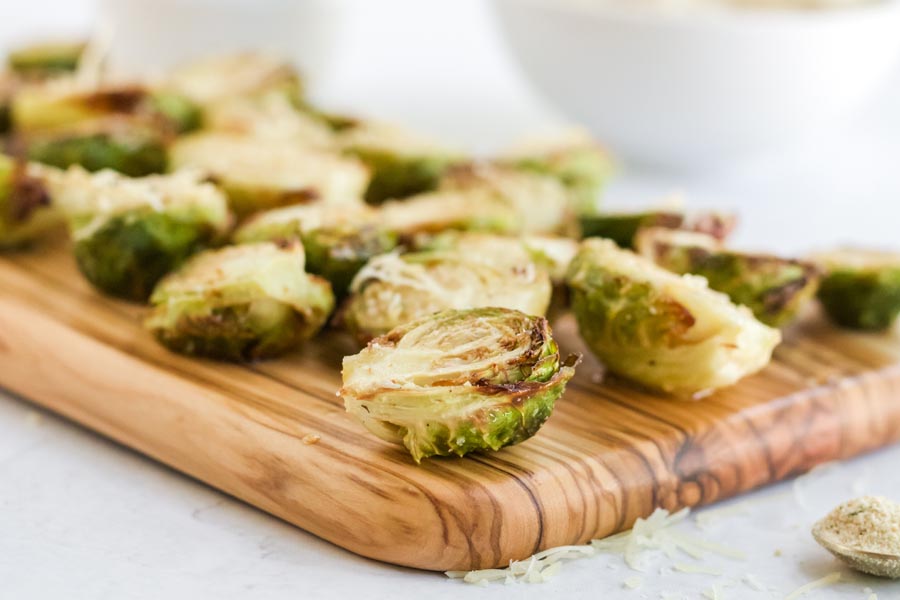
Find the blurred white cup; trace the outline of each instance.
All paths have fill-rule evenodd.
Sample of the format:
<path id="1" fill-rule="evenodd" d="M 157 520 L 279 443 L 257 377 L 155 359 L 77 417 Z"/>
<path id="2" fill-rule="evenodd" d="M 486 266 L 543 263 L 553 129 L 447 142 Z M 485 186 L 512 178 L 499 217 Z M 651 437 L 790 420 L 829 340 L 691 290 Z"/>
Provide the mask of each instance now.
<path id="1" fill-rule="evenodd" d="M 100 15 L 102 26 L 109 29 L 112 40 L 110 57 L 112 70 L 123 73 L 157 73 L 190 60 L 219 54 L 252 50 L 264 51 L 293 60 L 303 71 L 305 77 L 315 83 L 327 75 L 334 54 L 340 19 L 340 3 L 332 0 L 100 0 Z"/>
<path id="2" fill-rule="evenodd" d="M 855 8 L 800 11 L 784 10 L 718 10 L 672 11 L 642 10 L 629 5 L 629 0 L 614 3 L 568 0 L 494 0 L 499 23 L 513 54 L 533 84 L 569 116 L 587 126 L 617 153 L 641 163 L 679 168 L 697 168 L 777 147 L 826 127 L 862 105 L 891 74 L 900 53 L 900 0 L 881 0 Z"/>

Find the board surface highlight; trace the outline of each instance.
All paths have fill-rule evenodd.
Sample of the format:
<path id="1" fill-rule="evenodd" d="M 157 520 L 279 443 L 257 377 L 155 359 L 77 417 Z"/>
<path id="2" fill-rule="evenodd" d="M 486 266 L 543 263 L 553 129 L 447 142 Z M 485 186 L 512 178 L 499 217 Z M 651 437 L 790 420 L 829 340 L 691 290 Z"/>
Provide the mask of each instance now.
<path id="1" fill-rule="evenodd" d="M 732 388 L 699 402 L 659 398 L 617 381 L 601 382 L 602 370 L 589 353 L 549 421 L 534 439 L 503 451 L 457 459 L 427 460 L 417 467 L 404 449 L 377 440 L 346 414 L 338 396 L 341 358 L 358 350 L 347 336 L 331 331 L 285 359 L 242 366 L 181 357 L 164 350 L 140 327 L 145 308 L 102 297 L 82 281 L 64 244 L 0 256 L 0 386 L 10 390 L 344 548 L 378 560 L 431 570 L 499 567 L 548 547 L 584 542 L 625 529 L 659 505 L 670 510 L 712 502 L 807 471 L 815 465 L 864 453 L 900 440 L 900 336 L 847 333 L 833 328 L 813 313 L 788 332 L 770 367 Z M 563 351 L 585 352 L 570 315 L 553 324 Z"/>

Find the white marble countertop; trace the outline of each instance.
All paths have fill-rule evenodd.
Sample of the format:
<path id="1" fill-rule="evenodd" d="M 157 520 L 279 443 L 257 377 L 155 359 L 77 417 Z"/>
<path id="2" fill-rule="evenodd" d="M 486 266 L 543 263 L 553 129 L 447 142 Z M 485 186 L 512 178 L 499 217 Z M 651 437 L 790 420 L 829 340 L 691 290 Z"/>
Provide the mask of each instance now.
<path id="1" fill-rule="evenodd" d="M 462 593 L 480 598 L 660 598 L 663 591 L 694 599 L 717 583 L 726 598 L 781 598 L 798 586 L 839 569 L 849 580 L 809 597 L 867 599 L 871 587 L 880 599 L 900 597 L 900 585 L 849 574 L 813 543 L 807 532 L 811 523 L 838 502 L 864 491 L 900 498 L 900 446 L 819 471 L 795 483 L 780 484 L 726 504 L 738 508 L 698 530 L 692 520 L 683 525 L 685 531 L 744 550 L 746 561 L 713 556 L 705 564 L 722 572 L 720 576 L 671 572 L 672 561 L 659 556 L 645 575 L 629 571 L 618 557 L 598 556 L 566 564 L 559 576 L 544 584 L 479 588 L 448 580 L 442 575 L 392 567 L 352 555 L 19 399 L 0 393 L 0 598 L 136 599 L 261 598 L 460 598 Z M 559 119 L 526 90 L 492 37 L 483 4 L 477 0 L 437 4 L 401 0 L 383 0 L 370 6 L 360 2 L 347 30 L 346 49 L 330 82 L 314 92 L 320 99 L 340 108 L 359 109 L 407 123 L 465 146 L 489 151 L 520 135 L 558 123 Z M 661 194 L 681 189 L 697 205 L 732 207 L 742 212 L 739 244 L 794 253 L 840 240 L 896 245 L 900 211 L 900 75 L 897 83 L 859 118 L 790 150 L 738 164 L 728 172 L 670 175 L 625 171 L 609 192 L 612 205 L 647 202 Z M 12 21 L 19 32 L 49 13 L 60 26 L 77 26 L 89 20 L 90 1 L 33 0 Z M 756 592 L 739 579 L 750 572 L 771 589 Z M 627 591 L 622 582 L 639 575 L 642 587 Z M 10 31 L 9 21 L 0 25 L 0 39 Z"/>

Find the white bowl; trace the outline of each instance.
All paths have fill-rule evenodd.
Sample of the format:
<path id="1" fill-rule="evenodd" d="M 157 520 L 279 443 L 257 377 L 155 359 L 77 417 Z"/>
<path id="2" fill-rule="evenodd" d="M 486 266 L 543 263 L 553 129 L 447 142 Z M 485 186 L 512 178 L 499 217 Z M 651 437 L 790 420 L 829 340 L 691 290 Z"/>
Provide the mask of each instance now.
<path id="1" fill-rule="evenodd" d="M 127 73 L 152 71 L 159 72 L 194 59 L 235 52 L 257 50 L 292 59 L 303 69 L 304 76 L 315 81 L 327 74 L 334 53 L 341 12 L 332 0 L 101 0 L 100 21 L 111 28 L 112 44 L 110 58 L 114 70 Z"/>
<path id="2" fill-rule="evenodd" d="M 860 106 L 890 74 L 900 54 L 900 0 L 889 0 L 853 8 L 806 11 L 700 10 L 676 13 L 632 8 L 612 9 L 573 0 L 494 0 L 495 13 L 509 46 L 536 87 L 570 117 L 586 125 L 620 155 L 644 163 L 674 167 L 697 167 L 772 147 L 817 130 Z"/>

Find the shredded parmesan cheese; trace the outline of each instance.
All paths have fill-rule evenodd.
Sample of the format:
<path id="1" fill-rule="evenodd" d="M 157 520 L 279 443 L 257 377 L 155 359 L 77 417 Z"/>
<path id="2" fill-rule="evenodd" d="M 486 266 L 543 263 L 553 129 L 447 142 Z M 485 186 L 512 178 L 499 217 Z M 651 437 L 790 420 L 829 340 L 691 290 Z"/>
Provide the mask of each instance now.
<path id="1" fill-rule="evenodd" d="M 833 585 L 840 581 L 841 577 L 840 572 L 833 572 L 817 580 L 808 583 L 798 588 L 785 597 L 785 600 L 794 600 L 806 595 L 810 592 L 821 588 Z"/>
<path id="2" fill-rule="evenodd" d="M 694 574 L 703 574 L 715 576 L 721 576 L 722 572 L 716 569 L 700 565 L 696 565 L 681 563 L 676 563 L 672 566 L 675 570 L 683 573 Z"/>
<path id="3" fill-rule="evenodd" d="M 749 587 L 757 591 L 765 591 L 765 587 L 763 583 L 753 574 L 747 573 L 742 577 L 742 581 Z"/>
<path id="4" fill-rule="evenodd" d="M 623 582 L 624 587 L 632 590 L 637 589 L 642 586 L 643 580 L 639 577 L 635 576 L 627 579 Z"/>

